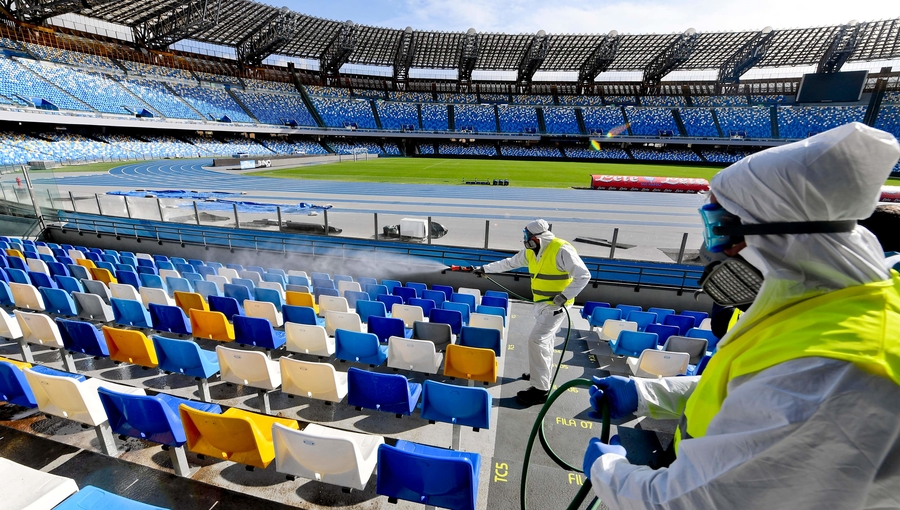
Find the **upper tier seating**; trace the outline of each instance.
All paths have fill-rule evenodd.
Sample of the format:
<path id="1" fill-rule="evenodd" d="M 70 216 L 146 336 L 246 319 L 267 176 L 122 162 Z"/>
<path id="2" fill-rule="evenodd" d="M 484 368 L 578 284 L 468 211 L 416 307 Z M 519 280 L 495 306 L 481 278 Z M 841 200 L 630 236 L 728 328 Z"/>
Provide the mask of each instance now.
<path id="1" fill-rule="evenodd" d="M 679 131 L 670 108 L 659 108 L 655 107 L 651 108 L 642 108 L 626 106 L 625 111 L 629 121 L 632 134 L 638 136 L 658 136 L 664 133 L 678 135 Z"/>
<path id="2" fill-rule="evenodd" d="M 90 111 L 90 107 L 74 98 L 15 60 L 0 57 L 0 94 L 21 105 L 26 105 L 30 102 L 34 102 L 34 98 L 44 99 L 64 110 Z"/>
<path id="3" fill-rule="evenodd" d="M 418 108 L 416 104 L 404 102 L 389 102 L 377 100 L 375 104 L 377 108 L 383 129 L 394 130 L 419 130 Z"/>
<path id="4" fill-rule="evenodd" d="M 539 130 L 537 117 L 535 108 L 527 106 L 512 106 L 500 105 L 497 108 L 501 132 L 512 133 L 537 133 Z"/>
<path id="5" fill-rule="evenodd" d="M 862 122 L 866 112 L 867 106 L 828 106 L 806 107 L 795 106 L 791 107 L 781 107 L 777 109 L 778 116 L 779 138 L 802 139 L 847 123 L 856 122 Z"/>
<path id="6" fill-rule="evenodd" d="M 243 91 L 232 89 L 235 94 L 260 122 L 279 125 L 288 124 L 292 122 L 302 126 L 316 126 L 317 124 L 303 102 L 302 97 L 298 94 L 271 93 L 254 91 Z"/>
<path id="7" fill-rule="evenodd" d="M 722 132 L 723 136 L 728 137 L 739 136 L 753 138 L 772 138 L 772 129 L 769 109 L 756 107 L 715 108 L 716 115 L 718 119 Z"/>
<path id="8" fill-rule="evenodd" d="M 580 134 L 580 130 L 578 124 L 574 108 L 570 107 L 544 107 L 543 110 L 545 126 L 547 134 Z"/>
<path id="9" fill-rule="evenodd" d="M 711 110 L 707 108 L 680 108 L 679 112 L 688 136 L 697 137 L 716 137 L 720 136 L 718 131 L 715 125 L 715 121 Z"/>
<path id="10" fill-rule="evenodd" d="M 621 109 L 616 107 L 587 107 L 582 110 L 583 114 L 585 127 L 589 133 L 605 134 L 616 128 L 624 129 L 625 120 Z"/>
<path id="11" fill-rule="evenodd" d="M 456 131 L 461 132 L 470 132 L 491 133 L 497 131 L 495 112 L 493 106 L 462 104 L 457 104 L 454 108 L 454 115 Z"/>
<path id="12" fill-rule="evenodd" d="M 373 129 L 377 128 L 370 101 L 362 99 L 348 99 L 324 97 L 311 96 L 311 100 L 314 106 L 327 126 L 340 128 L 354 126 L 360 129 Z"/>
<path id="13" fill-rule="evenodd" d="M 253 122 L 249 115 L 237 104 L 227 91 L 221 88 L 205 87 L 176 83 L 170 85 L 176 93 L 188 102 L 208 120 L 220 120 L 226 116 L 234 122 Z"/>
<path id="14" fill-rule="evenodd" d="M 36 61 L 24 60 L 22 62 L 35 72 L 89 105 L 98 111 L 119 114 L 139 113 L 144 109 L 151 108 L 146 103 L 129 93 L 116 81 L 103 74 L 79 70 L 72 67 Z"/>

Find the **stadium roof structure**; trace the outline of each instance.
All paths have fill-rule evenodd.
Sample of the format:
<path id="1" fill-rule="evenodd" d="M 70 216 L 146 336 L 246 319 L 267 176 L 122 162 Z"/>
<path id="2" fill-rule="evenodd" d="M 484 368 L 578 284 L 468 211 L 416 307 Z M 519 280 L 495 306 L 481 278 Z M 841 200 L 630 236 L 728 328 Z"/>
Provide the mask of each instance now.
<path id="1" fill-rule="evenodd" d="M 470 76 L 472 70 L 518 71 L 518 81 L 528 81 L 535 71 L 579 71 L 579 82 L 588 83 L 605 71 L 644 71 L 645 82 L 654 83 L 671 70 L 720 70 L 720 81 L 755 67 L 789 67 L 818 65 L 819 72 L 836 72 L 844 62 L 900 59 L 900 18 L 822 27 L 733 32 L 695 32 L 691 29 L 681 34 L 544 34 L 517 34 L 425 31 L 374 27 L 314 17 L 248 0 L 32 0 L 28 1 L 0 0 L 7 12 L 23 21 L 41 21 L 49 15 L 71 12 L 131 27 L 138 43 L 152 49 L 164 49 L 177 40 L 188 38 L 208 43 L 235 47 L 242 62 L 256 65 L 271 53 L 320 61 L 322 72 L 335 73 L 344 63 L 393 67 L 396 80 L 405 78 L 410 68 L 431 69 L 460 69 L 460 80 Z M 24 7 L 17 11 L 16 2 Z"/>

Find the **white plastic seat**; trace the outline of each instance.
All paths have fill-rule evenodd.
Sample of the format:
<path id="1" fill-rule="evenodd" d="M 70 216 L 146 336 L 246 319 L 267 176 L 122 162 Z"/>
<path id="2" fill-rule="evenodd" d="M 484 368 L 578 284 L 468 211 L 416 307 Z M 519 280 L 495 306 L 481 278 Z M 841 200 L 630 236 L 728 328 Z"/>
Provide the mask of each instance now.
<path id="1" fill-rule="evenodd" d="M 308 278 L 308 274 L 304 271 L 298 270 L 288 270 L 287 274 L 289 275 L 287 276 L 298 276 Z"/>
<path id="2" fill-rule="evenodd" d="M 619 332 L 624 331 L 638 331 L 638 325 L 636 322 L 612 319 L 607 319 L 604 323 L 600 331 L 600 339 L 606 341 L 615 340 L 618 336 Z"/>
<path id="3" fill-rule="evenodd" d="M 645 349 L 639 358 L 629 357 L 626 361 L 633 374 L 638 377 L 667 377 L 685 374 L 687 370 L 690 359 L 690 354 L 679 352 L 670 352 L 653 349 Z"/>
<path id="4" fill-rule="evenodd" d="M 176 278 L 180 278 L 180 274 L 177 270 L 160 269 L 158 272 L 159 277 L 165 282 L 167 278 L 171 277 Z"/>
<path id="5" fill-rule="evenodd" d="M 142 301 L 142 298 L 139 292 L 130 284 L 111 283 L 109 287 L 111 295 L 114 298 L 138 301 Z"/>
<path id="6" fill-rule="evenodd" d="M 218 288 L 220 293 L 224 293 L 224 285 L 227 283 L 231 283 L 229 279 L 223 276 L 217 275 L 211 275 L 209 274 L 205 276 L 206 281 L 212 282 L 216 284 Z"/>
<path id="7" fill-rule="evenodd" d="M 69 249 L 67 253 L 68 253 L 69 258 L 74 259 L 72 260 L 83 259 L 85 258 L 84 254 L 80 251 L 75 249 Z"/>
<path id="8" fill-rule="evenodd" d="M 10 315 L 4 311 L 0 311 L 0 338 L 4 338 L 12 340 L 16 340 L 23 337 L 21 328 L 19 325 L 18 320 L 14 315 Z"/>
<path id="9" fill-rule="evenodd" d="M 143 304 L 145 308 L 149 309 L 149 304 L 154 303 L 167 306 L 175 306 L 175 302 L 173 298 L 171 298 L 165 290 L 157 288 L 142 286 L 140 289 L 140 300 Z"/>
<path id="10" fill-rule="evenodd" d="M 704 318 L 701 322 L 698 328 L 704 330 L 711 330 L 711 318 Z"/>
<path id="11" fill-rule="evenodd" d="M 41 260 L 29 258 L 25 260 L 30 271 L 44 273 L 49 275 L 50 273 L 49 269 L 45 262 Z"/>
<path id="12" fill-rule="evenodd" d="M 338 281 L 338 292 L 342 298 L 347 290 L 361 292 L 362 290 L 360 284 L 357 282 L 353 282 L 344 280 Z"/>
<path id="13" fill-rule="evenodd" d="M 489 329 L 495 329 L 501 332 L 501 336 L 505 341 L 508 330 L 504 325 L 504 318 L 498 315 L 475 313 L 470 313 L 468 326 Z"/>
<path id="14" fill-rule="evenodd" d="M 73 292 L 72 295 L 78 308 L 79 318 L 109 322 L 114 320 L 114 313 L 110 305 L 104 302 L 102 298 L 95 294 L 87 293 Z"/>
<path id="15" fill-rule="evenodd" d="M 337 371 L 331 363 L 318 363 L 282 357 L 278 360 L 281 366 L 282 384 L 282 392 L 289 394 L 320 400 L 324 400 L 337 403 L 341 402 L 348 392 L 347 372 Z"/>
<path id="16" fill-rule="evenodd" d="M 45 305 L 42 297 L 37 288 L 32 285 L 10 282 L 9 285 L 13 298 L 16 307 L 30 310 L 45 311 Z"/>
<path id="17" fill-rule="evenodd" d="M 14 462 L 0 457 L 0 478 L 4 483 L 3 496 L 4 508 L 20 510 L 37 510 L 52 509 L 79 490 L 78 485 L 73 479 L 47 473 Z"/>
<path id="18" fill-rule="evenodd" d="M 42 245 L 38 245 L 37 247 L 36 245 L 37 252 L 40 254 L 52 256 L 54 255 L 52 249 L 48 246 Z"/>
<path id="19" fill-rule="evenodd" d="M 286 336 L 286 347 L 287 351 L 326 357 L 333 355 L 335 351 L 335 339 L 327 334 L 326 330 L 323 326 L 302 324 L 288 322 L 284 324 Z"/>
<path id="20" fill-rule="evenodd" d="M 376 465 L 378 447 L 385 442 L 383 437 L 328 428 L 314 424 L 307 425 L 302 432 L 275 423 L 272 431 L 275 450 L 276 471 L 283 473 L 330 484 L 360 490 L 365 489 Z"/>
<path id="21" fill-rule="evenodd" d="M 234 269 L 225 267 L 221 267 L 217 269 L 217 275 L 224 277 L 227 281 L 227 283 L 231 283 L 232 278 L 240 278 L 239 273 Z"/>
<path id="22" fill-rule="evenodd" d="M 276 309 L 274 303 L 249 300 L 244 300 L 243 306 L 246 315 L 252 317 L 263 318 L 269 320 L 273 327 L 280 327 L 284 324 L 282 311 Z"/>
<path id="23" fill-rule="evenodd" d="M 325 314 L 325 327 L 326 333 L 330 336 L 334 336 L 335 329 L 341 329 L 359 332 L 363 331 L 360 317 L 356 313 L 348 312 L 341 312 L 328 310 Z"/>
<path id="24" fill-rule="evenodd" d="M 152 261 L 154 261 L 152 255 L 145 253 L 136 253 L 135 255 L 136 259 L 144 259 Z"/>
<path id="25" fill-rule="evenodd" d="M 405 328 L 412 328 L 415 321 L 419 321 L 421 322 L 425 320 L 423 310 L 420 306 L 407 305 L 396 303 L 392 305 L 391 313 L 391 317 L 403 319 Z"/>
<path id="26" fill-rule="evenodd" d="M 349 312 L 350 310 L 346 298 L 333 296 L 320 295 L 318 304 L 319 308 L 319 315 L 324 317 L 326 311 Z"/>
<path id="27" fill-rule="evenodd" d="M 388 354 L 387 365 L 391 368 L 400 369 L 433 374 L 437 373 L 443 359 L 443 354 L 436 352 L 434 343 L 428 340 L 420 340 L 391 336 L 388 343 Z"/>
<path id="28" fill-rule="evenodd" d="M 239 272 L 240 278 L 244 279 L 248 279 L 252 281 L 255 286 L 260 286 L 259 285 L 262 280 L 262 276 L 256 271 L 243 270 Z"/>
<path id="29" fill-rule="evenodd" d="M 270 289 L 278 291 L 281 295 L 283 300 L 285 297 L 285 289 L 281 285 L 281 284 L 277 282 L 261 281 L 257 286 L 260 288 Z"/>
<path id="30" fill-rule="evenodd" d="M 459 287 L 456 292 L 460 294 L 467 294 L 475 296 L 476 304 L 477 305 L 481 303 L 481 291 L 478 289 L 471 288 Z"/>
<path id="31" fill-rule="evenodd" d="M 24 312 L 18 310 L 14 310 L 15 316 L 22 333 L 23 340 L 28 343 L 47 346 L 59 349 L 64 347 L 60 333 L 57 324 L 48 316 L 44 314 Z"/>
<path id="32" fill-rule="evenodd" d="M 266 390 L 274 390 L 281 386 L 282 380 L 279 362 L 272 360 L 263 352 L 246 350 L 234 349 L 220 345 L 216 347 L 216 351 L 220 367 L 220 376 L 223 381 Z"/>

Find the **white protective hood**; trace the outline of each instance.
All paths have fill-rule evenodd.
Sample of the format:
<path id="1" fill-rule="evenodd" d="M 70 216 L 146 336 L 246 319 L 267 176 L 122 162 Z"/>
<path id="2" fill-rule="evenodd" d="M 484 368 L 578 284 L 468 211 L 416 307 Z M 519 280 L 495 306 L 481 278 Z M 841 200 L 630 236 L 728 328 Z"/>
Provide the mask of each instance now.
<path id="1" fill-rule="evenodd" d="M 877 204 L 881 188 L 900 156 L 900 145 L 891 134 L 857 123 L 850 123 L 801 141 L 763 151 L 745 158 L 723 170 L 712 179 L 710 187 L 718 202 L 729 212 L 738 216 L 744 224 L 780 222 L 859 220 L 869 217 Z M 848 233 L 746 236 L 747 247 L 740 254 L 764 273 L 765 281 L 757 299 L 734 330 L 740 330 L 797 298 L 890 278 L 879 242 L 867 229 L 859 226 Z M 727 335 L 720 344 L 726 343 L 734 335 Z"/>

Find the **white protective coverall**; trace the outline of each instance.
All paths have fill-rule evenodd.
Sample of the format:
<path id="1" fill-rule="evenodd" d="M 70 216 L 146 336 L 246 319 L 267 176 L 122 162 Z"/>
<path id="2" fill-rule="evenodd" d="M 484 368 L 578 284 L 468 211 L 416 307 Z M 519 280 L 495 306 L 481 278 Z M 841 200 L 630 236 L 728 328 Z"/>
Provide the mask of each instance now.
<path id="1" fill-rule="evenodd" d="M 551 373 L 554 338 L 562 323 L 566 318 L 566 314 L 561 312 L 561 308 L 550 302 L 534 303 L 534 313 L 536 322 L 529 336 L 529 362 L 532 386 L 540 390 L 547 391 L 551 386 Z M 571 299 L 577 296 L 590 281 L 591 274 L 573 247 L 567 243 L 560 248 L 557 255 L 556 266 L 558 270 L 567 272 L 574 280 L 561 294 Z M 486 273 L 497 273 L 527 267 L 526 248 L 511 257 L 482 266 Z M 537 259 L 539 262 L 550 240 L 555 238 L 554 234 L 548 230 L 536 236 L 541 240 Z M 530 231 L 535 231 L 535 221 L 528 225 Z"/>
<path id="2" fill-rule="evenodd" d="M 610 509 L 684 509 L 715 508 L 735 510 L 769 508 L 810 509 L 875 509 L 900 508 L 900 391 L 892 380 L 864 372 L 849 362 L 818 357 L 794 359 L 730 381 L 724 403 L 711 422 L 705 436 L 682 440 L 676 460 L 667 468 L 659 469 L 633 465 L 620 455 L 604 454 L 594 463 L 590 473 L 595 492 Z M 825 132 L 806 140 L 751 155 L 719 173 L 710 185 L 720 205 L 746 223 L 859 220 L 871 215 L 888 174 L 900 155 L 900 148 L 892 135 L 854 122 Z M 765 274 L 765 280 L 757 299 L 720 343 L 720 347 L 765 317 L 800 298 L 890 278 L 879 243 L 868 230 L 859 226 L 847 233 L 764 236 L 747 236 L 741 255 Z M 698 378 L 635 379 L 639 400 L 637 415 L 678 419 Z"/>

